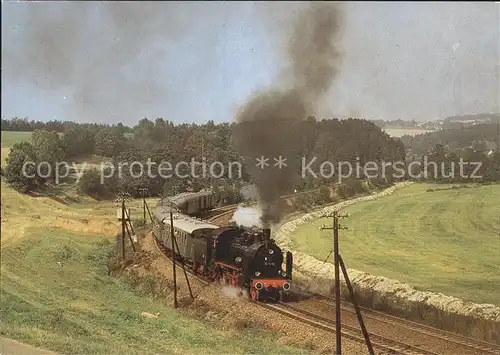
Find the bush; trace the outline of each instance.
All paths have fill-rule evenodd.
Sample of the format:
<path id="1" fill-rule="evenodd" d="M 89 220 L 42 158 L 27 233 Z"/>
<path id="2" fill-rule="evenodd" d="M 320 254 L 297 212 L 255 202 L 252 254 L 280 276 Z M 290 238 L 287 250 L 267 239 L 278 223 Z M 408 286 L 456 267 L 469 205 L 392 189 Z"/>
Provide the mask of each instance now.
<path id="1" fill-rule="evenodd" d="M 38 161 L 37 158 L 35 148 L 29 142 L 22 142 L 14 145 L 9 154 L 6 160 L 6 165 L 4 173 L 7 183 L 13 188 L 21 193 L 25 193 L 35 190 L 45 183 L 45 179 L 40 177 L 37 173 L 34 165 Z M 26 163 L 34 163 L 31 165 Z"/>
<path id="2" fill-rule="evenodd" d="M 78 187 L 78 192 L 84 194 L 85 194 L 97 199 L 101 199 L 109 197 L 114 193 L 116 189 L 114 180 L 106 179 L 101 183 L 101 173 L 96 169 L 92 169 L 84 172 L 80 180 Z"/>

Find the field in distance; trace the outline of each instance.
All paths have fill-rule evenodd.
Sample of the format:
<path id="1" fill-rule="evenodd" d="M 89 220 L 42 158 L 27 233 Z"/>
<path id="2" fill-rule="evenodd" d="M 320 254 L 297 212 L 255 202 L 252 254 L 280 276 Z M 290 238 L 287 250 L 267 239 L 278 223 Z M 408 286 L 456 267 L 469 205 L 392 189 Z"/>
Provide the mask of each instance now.
<path id="1" fill-rule="evenodd" d="M 1 147 L 4 148 L 8 148 L 12 146 L 17 143 L 25 141 L 31 141 L 31 137 L 33 133 L 34 132 L 27 132 L 7 131 L 1 131 Z M 133 137 L 133 133 L 125 133 L 124 136 L 128 138 L 132 138 Z M 63 133 L 59 133 L 60 137 Z"/>
<path id="2" fill-rule="evenodd" d="M 30 141 L 33 132 L 23 132 L 5 131 L 1 131 L 1 147 L 4 148 L 8 148 L 12 146 L 17 143 L 25 141 Z"/>
<path id="3" fill-rule="evenodd" d="M 3 166 L 8 155 L 11 147 L 15 144 L 25 141 L 30 142 L 31 140 L 32 132 L 21 132 L 5 131 L 1 131 L 1 165 Z"/>
<path id="4" fill-rule="evenodd" d="M 5 131 L 1 131 L 1 167 L 5 166 L 7 157 L 8 157 L 11 148 L 14 144 L 26 141 L 27 142 L 31 142 L 31 137 L 34 132 L 23 132 Z M 80 157 L 77 159 L 70 159 L 66 162 L 72 166 L 73 161 L 80 170 L 82 166 L 82 162 L 86 163 L 85 170 L 93 168 L 100 169 L 102 162 L 111 161 L 111 158 L 106 158 L 92 154 L 94 155 Z M 134 135 L 131 133 L 125 133 L 126 137 L 130 138 Z M 60 137 L 63 134 L 59 133 Z"/>
<path id="5" fill-rule="evenodd" d="M 500 273 L 498 267 L 498 256 L 500 252 L 500 184 L 454 189 L 449 185 L 423 184 L 411 185 L 378 200 L 362 202 L 347 207 L 343 212 L 350 214 L 350 218 L 341 221 L 349 229 L 340 231 L 340 251 L 348 267 L 375 275 L 382 276 L 408 283 L 420 290 L 438 292 L 478 303 L 492 303 L 500 306 Z M 318 227 L 329 222 L 323 218 L 298 226 L 291 237 L 297 249 L 324 260 L 333 246 L 331 231 L 320 231 Z"/>
<path id="6" fill-rule="evenodd" d="M 0 309 L 0 336 L 13 339 L 41 348 L 67 354 L 122 354 L 253 353 L 257 348 L 259 352 L 281 354 L 304 354 L 310 351 L 276 344 L 279 335 L 257 329 L 247 329 L 243 332 L 219 329 L 212 325 L 175 311 L 159 300 L 146 294 L 140 295 L 129 283 L 107 275 L 107 254 L 113 247 L 113 239 L 120 227 L 116 217 L 117 205 L 113 202 L 97 202 L 89 198 L 83 198 L 73 201 L 77 196 L 62 194 L 50 197 L 32 197 L 15 192 L 1 181 L 2 210 L 1 281 L 2 305 Z M 132 219 L 142 219 L 141 199 L 129 202 Z M 160 319 L 149 319 L 141 316 L 141 312 L 160 313 Z M 157 199 L 149 199 L 150 206 L 154 206 Z"/>

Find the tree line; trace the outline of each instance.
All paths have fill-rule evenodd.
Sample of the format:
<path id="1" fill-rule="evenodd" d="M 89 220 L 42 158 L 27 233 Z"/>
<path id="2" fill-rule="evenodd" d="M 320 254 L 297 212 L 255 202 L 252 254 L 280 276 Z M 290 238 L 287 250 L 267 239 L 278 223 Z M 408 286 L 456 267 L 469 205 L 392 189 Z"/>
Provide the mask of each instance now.
<path id="1" fill-rule="evenodd" d="M 34 132 L 36 130 L 41 130 L 54 131 L 60 133 L 66 132 L 68 129 L 78 127 L 85 127 L 97 129 L 113 126 L 109 125 L 97 123 L 79 123 L 71 121 L 64 121 L 54 120 L 45 122 L 39 121 L 29 120 L 27 118 L 14 117 L 10 119 L 1 118 L 1 123 L 2 131 L 30 132 Z M 132 128 L 125 126 L 119 122 L 116 126 L 117 126 L 124 130 L 124 132 L 131 132 Z"/>
<path id="2" fill-rule="evenodd" d="M 55 169 L 59 161 L 85 160 L 92 154 L 108 160 L 115 168 L 110 167 L 102 171 L 97 167 L 86 170 L 80 178 L 78 187 L 81 192 L 99 198 L 111 198 L 121 191 L 135 197 L 140 196 L 143 188 L 147 188 L 147 196 L 170 195 L 186 191 L 197 191 L 202 188 L 210 188 L 230 202 L 238 202 L 240 186 L 253 182 L 244 165 L 241 176 L 230 176 L 226 174 L 219 178 L 208 176 L 191 179 L 172 176 L 166 179 L 160 176 L 158 168 L 162 161 L 167 161 L 174 165 L 179 162 L 188 162 L 192 160 L 203 161 L 208 165 L 217 161 L 228 167 L 230 162 L 243 161 L 231 142 L 238 123 L 215 123 L 211 120 L 204 124 L 176 124 L 158 117 L 155 121 L 144 118 L 131 128 L 121 125 L 80 124 L 73 122 L 52 122 L 42 123 L 31 121 L 32 125 L 22 126 L 16 117 L 10 126 L 2 124 L 2 131 L 18 127 L 39 127 L 34 130 L 31 141 L 15 144 L 11 149 L 2 173 L 9 185 L 24 193 L 39 190 L 56 181 Z M 360 119 L 340 120 L 336 119 L 320 120 L 310 117 L 301 123 L 302 141 L 297 142 L 302 156 L 315 156 L 319 160 L 340 161 L 363 164 L 367 162 L 395 162 L 408 161 L 404 140 L 390 137 L 372 122 Z M 499 156 L 495 154 L 491 156 L 474 154 L 465 150 L 462 155 L 448 153 L 444 146 L 438 148 L 421 151 L 437 162 L 449 162 L 460 157 L 484 161 L 485 181 L 498 180 Z M 313 189 L 332 181 L 327 178 L 314 178 L 310 177 L 301 180 L 297 189 Z M 139 166 L 130 169 L 130 165 L 119 173 L 116 168 L 121 163 L 141 162 L 145 167 L 148 161 L 155 163 L 151 167 L 151 176 L 141 175 Z M 27 162 L 47 162 L 38 174 L 31 165 L 23 175 L 22 166 Z M 389 180 L 394 179 L 394 170 L 388 169 L 385 178 Z M 101 183 L 102 174 L 108 177 Z"/>

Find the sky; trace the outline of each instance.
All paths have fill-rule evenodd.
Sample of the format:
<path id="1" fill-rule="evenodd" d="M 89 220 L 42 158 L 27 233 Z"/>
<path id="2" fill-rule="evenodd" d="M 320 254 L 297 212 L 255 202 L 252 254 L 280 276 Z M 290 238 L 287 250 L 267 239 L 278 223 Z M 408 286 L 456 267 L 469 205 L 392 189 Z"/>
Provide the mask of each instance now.
<path id="1" fill-rule="evenodd" d="M 5 2 L 2 6 L 2 119 L 16 116 L 45 121 L 54 119 L 134 125 L 142 118 L 162 117 L 175 123 L 190 122 L 196 123 L 234 121 L 238 111 L 253 94 L 272 88 L 284 88 L 283 74 L 289 69 L 286 47 L 292 32 L 294 20 L 307 3 L 223 2 L 139 2 L 118 3 Z M 337 68 L 338 74 L 319 105 L 310 114 L 318 118 L 345 117 L 392 120 L 432 120 L 454 115 L 500 111 L 500 12 L 498 3 L 441 2 L 437 3 L 411 2 L 364 3 L 343 3 L 344 21 L 335 45 L 341 55 Z"/>

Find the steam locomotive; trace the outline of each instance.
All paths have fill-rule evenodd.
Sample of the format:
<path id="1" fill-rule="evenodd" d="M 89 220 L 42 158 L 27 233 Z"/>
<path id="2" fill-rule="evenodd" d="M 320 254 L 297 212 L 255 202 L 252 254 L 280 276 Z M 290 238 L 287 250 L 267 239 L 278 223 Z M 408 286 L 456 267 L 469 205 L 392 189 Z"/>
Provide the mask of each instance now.
<path id="1" fill-rule="evenodd" d="M 161 245 L 172 253 L 178 259 L 182 260 L 192 272 L 207 279 L 247 291 L 252 300 L 259 301 L 269 301 L 285 299 L 289 291 L 292 277 L 292 254 L 287 251 L 285 271 L 282 267 L 285 260 L 282 251 L 270 237 L 270 229 L 257 230 L 234 227 L 220 227 L 180 213 L 172 213 L 173 232 L 171 228 L 170 213 L 167 207 L 159 203 L 153 214 L 153 233 Z M 171 235 L 172 231 L 177 245 L 173 245 Z"/>

